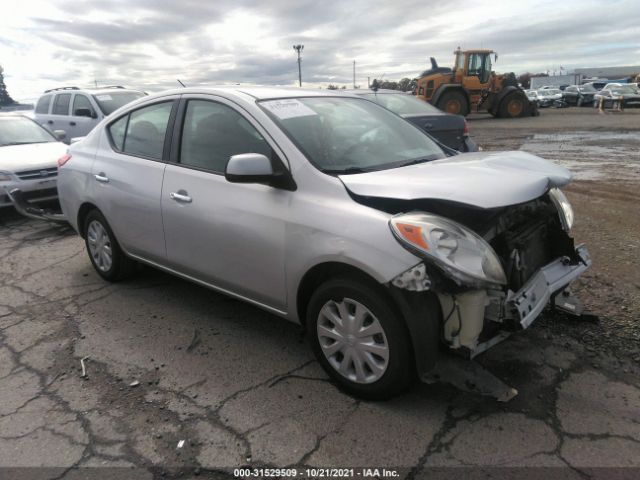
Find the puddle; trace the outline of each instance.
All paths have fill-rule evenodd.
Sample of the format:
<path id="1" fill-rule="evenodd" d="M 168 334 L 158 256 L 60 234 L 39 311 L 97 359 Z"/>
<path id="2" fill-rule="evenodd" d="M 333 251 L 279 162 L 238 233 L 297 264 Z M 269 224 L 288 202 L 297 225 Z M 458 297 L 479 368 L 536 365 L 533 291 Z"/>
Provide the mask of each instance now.
<path id="1" fill-rule="evenodd" d="M 631 181 L 640 179 L 640 132 L 600 132 L 588 131 L 553 134 L 535 134 L 522 145 L 520 149 L 554 161 L 566 167 L 573 173 L 576 180 L 602 180 L 606 179 Z"/>

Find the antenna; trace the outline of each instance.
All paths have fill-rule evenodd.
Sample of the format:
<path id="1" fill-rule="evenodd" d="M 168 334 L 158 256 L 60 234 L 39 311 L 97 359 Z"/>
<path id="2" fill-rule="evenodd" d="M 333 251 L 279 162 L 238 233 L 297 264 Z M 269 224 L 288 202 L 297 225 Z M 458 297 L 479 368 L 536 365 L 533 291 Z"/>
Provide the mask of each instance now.
<path id="1" fill-rule="evenodd" d="M 177 82 L 184 88 L 186 88 L 186 85 L 179 79 L 177 79 Z"/>

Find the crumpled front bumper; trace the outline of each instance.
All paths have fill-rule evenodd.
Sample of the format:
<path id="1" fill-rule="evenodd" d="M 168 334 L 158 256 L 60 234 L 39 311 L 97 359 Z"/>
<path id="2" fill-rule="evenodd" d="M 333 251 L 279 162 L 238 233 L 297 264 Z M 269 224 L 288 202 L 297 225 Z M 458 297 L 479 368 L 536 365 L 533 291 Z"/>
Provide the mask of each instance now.
<path id="1" fill-rule="evenodd" d="M 564 259 L 559 258 L 543 267 L 517 292 L 509 292 L 506 301 L 507 305 L 517 312 L 517 318 L 523 328 L 527 328 L 534 322 L 553 296 L 561 291 L 591 266 L 591 259 L 588 251 L 584 245 L 580 245 L 575 249 L 582 261 L 576 265 L 571 265 Z"/>
<path id="2" fill-rule="evenodd" d="M 24 197 L 24 193 L 18 188 L 9 189 L 5 187 L 3 189 L 10 202 L 19 213 L 26 217 L 58 223 L 68 223 L 65 215 L 60 213 L 54 212 L 50 210 L 41 208 L 34 205 L 27 201 Z M 57 196 L 51 197 L 56 198 Z"/>

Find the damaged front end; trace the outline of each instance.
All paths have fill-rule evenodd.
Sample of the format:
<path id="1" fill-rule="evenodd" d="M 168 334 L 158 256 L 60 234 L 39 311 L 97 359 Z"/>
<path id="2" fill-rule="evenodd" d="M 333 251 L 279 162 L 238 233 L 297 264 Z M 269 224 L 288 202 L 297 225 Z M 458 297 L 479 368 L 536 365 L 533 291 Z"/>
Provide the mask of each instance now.
<path id="1" fill-rule="evenodd" d="M 26 217 L 50 222 L 61 223 L 68 223 L 65 215 L 61 213 L 52 210 L 39 207 L 31 203 L 24 198 L 24 193 L 18 188 L 9 189 L 4 188 L 5 193 L 17 212 Z"/>
<path id="2" fill-rule="evenodd" d="M 568 201 L 559 189 L 554 188 L 541 197 L 519 205 L 490 209 L 475 209 L 439 202 L 417 205 L 437 214 L 413 213 L 396 215 L 390 221 L 391 230 L 403 246 L 422 258 L 424 262 L 394 279 L 392 283 L 395 287 L 411 290 L 429 290 L 437 294 L 442 312 L 442 339 L 450 348 L 471 359 L 507 337 L 511 332 L 529 327 L 547 305 L 590 266 L 591 260 L 585 246 L 575 247 L 569 234 L 573 221 L 573 213 Z"/>

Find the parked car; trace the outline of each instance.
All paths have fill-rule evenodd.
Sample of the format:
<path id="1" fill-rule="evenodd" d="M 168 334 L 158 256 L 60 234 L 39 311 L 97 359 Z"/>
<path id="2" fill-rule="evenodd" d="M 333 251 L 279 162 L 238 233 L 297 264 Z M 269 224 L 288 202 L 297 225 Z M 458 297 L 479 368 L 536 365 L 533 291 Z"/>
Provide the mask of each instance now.
<path id="1" fill-rule="evenodd" d="M 593 104 L 594 96 L 597 92 L 592 85 L 586 84 L 588 85 L 573 85 L 566 88 L 563 93 L 563 98 L 566 103 L 570 105 L 583 106 L 592 106 Z"/>
<path id="2" fill-rule="evenodd" d="M 597 91 L 599 91 L 610 82 L 607 80 L 603 81 L 593 81 L 585 83 L 582 85 L 586 86 L 588 85 L 592 87 Z"/>
<path id="3" fill-rule="evenodd" d="M 388 397 L 405 389 L 417 375 L 422 378 L 435 367 L 441 343 L 471 358 L 510 332 L 529 327 L 548 303 L 591 264 L 585 246 L 575 248 L 570 235 L 574 214 L 561 189 L 572 177 L 565 168 L 525 152 L 477 152 L 446 158 L 442 150 L 426 135 L 394 113 L 369 100 L 328 91 L 250 87 L 182 88 L 149 96 L 120 109 L 69 150 L 60 161 L 58 186 L 62 208 L 71 225 L 85 240 L 90 260 L 100 277 L 113 282 L 129 275 L 135 262 L 143 262 L 304 325 L 316 357 L 333 381 L 349 392 L 368 398 Z"/>
<path id="4" fill-rule="evenodd" d="M 358 95 L 373 101 L 396 113 L 425 131 L 447 147 L 462 152 L 469 152 L 478 151 L 478 147 L 469 135 L 468 123 L 463 116 L 445 113 L 432 105 L 409 94 L 395 90 L 380 89 L 376 91 L 355 89 L 345 91 L 346 93 Z"/>
<path id="5" fill-rule="evenodd" d="M 525 93 L 528 99 L 532 102 L 539 106 L 539 98 L 536 90 L 524 90 Z"/>
<path id="6" fill-rule="evenodd" d="M 554 106 L 555 102 L 563 97 L 561 93 L 558 94 L 554 89 L 543 89 L 536 91 L 537 95 L 538 105 L 541 108 Z"/>
<path id="7" fill-rule="evenodd" d="M 602 99 L 604 108 L 613 108 L 615 104 L 622 103 L 622 108 L 636 108 L 640 107 L 640 94 L 631 86 L 627 84 L 611 83 L 606 85 L 603 89 L 594 95 L 594 107 L 599 107 Z"/>
<path id="8" fill-rule="evenodd" d="M 0 208 L 13 205 L 7 193 L 18 187 L 22 193 L 22 198 L 27 201 L 38 202 L 57 199 L 56 183 L 58 158 L 64 154 L 68 147 L 50 132 L 31 119 L 23 115 L 15 114 L 2 114 L 0 118 Z"/>
<path id="9" fill-rule="evenodd" d="M 76 87 L 66 87 L 48 90 L 40 97 L 36 105 L 34 115 L 36 121 L 50 130 L 64 130 L 66 134 L 66 143 L 70 142 L 72 138 L 85 136 L 104 118 L 117 109 L 130 102 L 146 95 L 144 92 L 125 88 L 121 86 L 110 86 L 97 89 L 80 89 Z"/>

